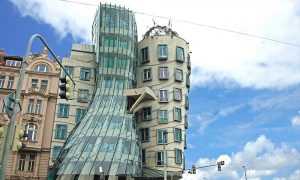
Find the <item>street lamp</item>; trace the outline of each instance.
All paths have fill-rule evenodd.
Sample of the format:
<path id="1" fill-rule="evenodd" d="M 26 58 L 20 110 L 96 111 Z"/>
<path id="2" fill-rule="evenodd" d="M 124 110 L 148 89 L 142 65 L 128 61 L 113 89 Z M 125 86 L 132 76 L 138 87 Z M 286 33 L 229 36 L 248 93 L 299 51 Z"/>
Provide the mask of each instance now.
<path id="1" fill-rule="evenodd" d="M 104 174 L 102 166 L 100 166 L 99 169 L 100 180 L 103 180 Z"/>

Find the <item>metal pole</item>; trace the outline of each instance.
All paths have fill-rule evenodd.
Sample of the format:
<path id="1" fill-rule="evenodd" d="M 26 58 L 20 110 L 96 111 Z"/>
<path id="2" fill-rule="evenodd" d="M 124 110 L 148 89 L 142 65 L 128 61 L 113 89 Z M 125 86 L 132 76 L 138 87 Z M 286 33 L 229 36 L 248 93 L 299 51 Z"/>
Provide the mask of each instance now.
<path id="1" fill-rule="evenodd" d="M 247 166 L 242 166 L 244 169 L 245 180 L 247 180 L 246 167 Z"/>
<path id="2" fill-rule="evenodd" d="M 9 122 L 8 125 L 3 152 L 2 160 L 1 163 L 0 180 L 4 180 L 5 178 L 6 169 L 8 161 L 10 150 L 12 143 L 14 134 L 14 130 L 18 105 L 20 101 L 20 97 L 23 84 L 25 76 L 26 68 L 27 68 L 29 55 L 32 45 L 33 40 L 37 37 L 39 38 L 49 51 L 55 59 L 63 69 L 66 73 L 68 77 L 69 76 L 75 86 L 75 83 L 71 77 L 68 74 L 53 52 L 47 44 L 41 35 L 37 34 L 36 34 L 32 36 L 31 37 L 27 45 L 25 56 L 25 57 L 22 62 L 19 79 L 16 91 L 14 103 L 13 108 L 13 113 Z"/>
<path id="3" fill-rule="evenodd" d="M 164 144 L 163 142 L 164 159 L 164 180 L 167 180 L 167 176 L 166 163 L 167 163 L 166 152 L 165 146 L 167 133 L 165 130 L 163 133 Z"/>

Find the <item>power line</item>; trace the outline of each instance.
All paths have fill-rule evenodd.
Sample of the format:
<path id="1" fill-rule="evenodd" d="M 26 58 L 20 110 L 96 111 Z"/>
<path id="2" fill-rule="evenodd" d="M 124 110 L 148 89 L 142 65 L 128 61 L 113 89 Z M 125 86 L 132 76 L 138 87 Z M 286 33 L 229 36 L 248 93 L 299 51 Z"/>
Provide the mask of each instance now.
<path id="1" fill-rule="evenodd" d="M 255 34 L 246 33 L 229 29 L 225 28 L 218 27 L 210 25 L 198 23 L 186 20 L 180 19 L 157 15 L 145 13 L 135 11 L 131 11 L 137 14 L 143 15 L 145 16 L 156 17 L 158 18 L 170 20 L 184 23 L 209 28 L 222 31 L 233 33 L 250 37 L 266 40 L 282 44 L 298 47 L 300 47 L 300 45 L 284 41 L 282 41 L 266 37 L 262 36 L 254 35 Z M 89 6 L 97 6 L 99 5 L 89 3 L 85 3 L 69 0 L 58 0 L 64 2 L 77 4 Z"/>

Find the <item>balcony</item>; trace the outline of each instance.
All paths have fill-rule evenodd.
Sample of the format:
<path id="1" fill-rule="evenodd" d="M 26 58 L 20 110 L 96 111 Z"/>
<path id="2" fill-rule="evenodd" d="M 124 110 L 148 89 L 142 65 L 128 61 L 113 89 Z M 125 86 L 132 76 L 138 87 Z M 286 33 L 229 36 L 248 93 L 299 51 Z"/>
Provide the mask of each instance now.
<path id="1" fill-rule="evenodd" d="M 42 89 L 37 87 L 32 87 L 28 89 L 28 93 L 36 93 L 41 95 L 45 95 L 46 93 L 46 89 Z"/>

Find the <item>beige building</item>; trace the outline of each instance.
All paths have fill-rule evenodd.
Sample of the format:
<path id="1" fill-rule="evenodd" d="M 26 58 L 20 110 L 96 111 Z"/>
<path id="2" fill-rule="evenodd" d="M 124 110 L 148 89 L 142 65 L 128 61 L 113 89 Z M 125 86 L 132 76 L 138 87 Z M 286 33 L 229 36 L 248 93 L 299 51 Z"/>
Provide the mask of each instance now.
<path id="1" fill-rule="evenodd" d="M 75 81 L 76 85 L 71 87 L 72 92 L 71 95 L 72 100 L 66 100 L 58 98 L 57 102 L 56 107 L 55 119 L 53 128 L 51 148 L 51 153 L 49 161 L 49 167 L 51 168 L 66 140 L 69 135 L 75 126 L 81 119 L 85 114 L 90 103 L 93 97 L 94 85 L 95 77 L 94 73 L 95 65 L 94 66 L 95 60 L 94 46 L 90 45 L 78 44 L 72 44 L 71 57 L 65 57 L 61 60 L 64 67 L 68 73 L 72 78 Z M 66 75 L 62 70 L 61 76 Z"/>
<path id="2" fill-rule="evenodd" d="M 150 170 L 148 176 L 151 176 L 151 170 L 164 171 L 164 137 L 166 141 L 165 144 L 167 164 L 167 171 L 171 174 L 178 172 L 179 177 L 184 169 L 184 150 L 186 147 L 186 130 L 188 126 L 187 111 L 189 107 L 188 97 L 189 87 L 190 63 L 188 42 L 181 38 L 174 32 L 170 30 L 165 32 L 166 27 L 157 26 L 149 30 L 144 37 L 144 39 L 138 43 L 138 47 L 137 82 L 138 87 L 148 86 L 155 94 L 157 100 L 150 100 L 141 102 L 136 108 L 136 118 L 138 122 L 138 126 L 140 131 L 141 155 L 143 169 L 143 173 L 147 176 L 148 170 Z M 170 32 L 175 34 L 169 34 Z M 150 33 L 155 32 L 155 34 Z"/>
<path id="3" fill-rule="evenodd" d="M 20 104 L 22 109 L 20 113 L 18 113 L 16 120 L 16 129 L 24 129 L 28 136 L 21 141 L 27 146 L 18 152 L 12 150 L 10 155 L 6 174 L 6 178 L 11 179 L 46 179 L 48 172 L 48 164 L 50 153 L 50 147 L 57 95 L 58 84 L 60 73 L 60 68 L 58 64 L 49 59 L 48 54 L 45 48 L 41 54 L 35 54 L 30 56 L 28 67 L 27 67 L 21 94 L 21 99 Z M 9 119 L 3 107 L 3 97 L 15 91 L 19 78 L 21 64 L 22 58 L 18 58 L 13 56 L 4 56 L 2 52 L 0 56 L 1 63 L 0 68 L 0 124 L 6 128 Z M 5 134 L 1 138 L 1 153 L 2 155 Z"/>

